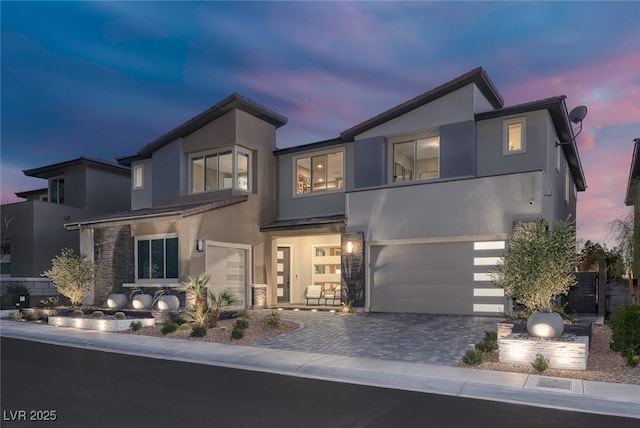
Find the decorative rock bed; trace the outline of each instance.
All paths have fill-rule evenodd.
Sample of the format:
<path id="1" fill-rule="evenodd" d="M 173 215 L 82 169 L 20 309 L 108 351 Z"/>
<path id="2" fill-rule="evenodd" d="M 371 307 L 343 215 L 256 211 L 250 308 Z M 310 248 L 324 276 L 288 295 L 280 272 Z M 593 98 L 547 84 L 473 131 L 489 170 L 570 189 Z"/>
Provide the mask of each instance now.
<path id="1" fill-rule="evenodd" d="M 152 326 L 156 323 L 154 317 L 146 318 L 137 318 L 117 319 L 109 317 L 110 318 L 78 318 L 62 316 L 48 316 L 48 324 L 60 327 L 70 327 L 82 329 L 113 332 L 114 331 L 121 331 L 128 330 L 132 322 L 140 322 L 143 327 Z"/>

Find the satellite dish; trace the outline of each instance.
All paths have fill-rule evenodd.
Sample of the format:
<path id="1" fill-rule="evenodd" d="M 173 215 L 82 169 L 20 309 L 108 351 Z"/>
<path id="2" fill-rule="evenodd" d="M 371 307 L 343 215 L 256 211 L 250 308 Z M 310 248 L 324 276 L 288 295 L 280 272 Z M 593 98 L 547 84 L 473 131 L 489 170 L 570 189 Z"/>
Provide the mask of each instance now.
<path id="1" fill-rule="evenodd" d="M 576 124 L 577 124 L 581 123 L 586 116 L 587 114 L 587 107 L 585 106 L 577 106 L 570 111 L 569 116 L 570 121 Z"/>

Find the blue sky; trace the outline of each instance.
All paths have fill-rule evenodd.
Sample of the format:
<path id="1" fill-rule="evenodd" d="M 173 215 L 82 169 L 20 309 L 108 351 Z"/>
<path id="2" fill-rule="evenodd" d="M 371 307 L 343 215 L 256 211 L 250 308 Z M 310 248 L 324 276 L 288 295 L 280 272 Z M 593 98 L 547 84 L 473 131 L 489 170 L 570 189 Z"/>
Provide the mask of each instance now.
<path id="1" fill-rule="evenodd" d="M 135 153 L 139 148 L 235 91 L 289 118 L 289 123 L 278 131 L 279 148 L 335 137 L 343 130 L 476 67 L 484 66 L 508 105 L 564 94 L 569 108 L 585 103 L 589 108 L 584 133 L 577 139 L 589 189 L 579 195 L 578 218 L 580 238 L 603 241 L 606 223 L 626 212 L 623 201 L 634 139 L 640 136 L 640 50 L 637 34 L 638 2 L 260 2 L 1 2 L 1 158 L 2 202 L 15 201 L 14 192 L 44 186 L 40 181 L 23 177 L 22 170 L 86 155 L 108 159 Z"/>

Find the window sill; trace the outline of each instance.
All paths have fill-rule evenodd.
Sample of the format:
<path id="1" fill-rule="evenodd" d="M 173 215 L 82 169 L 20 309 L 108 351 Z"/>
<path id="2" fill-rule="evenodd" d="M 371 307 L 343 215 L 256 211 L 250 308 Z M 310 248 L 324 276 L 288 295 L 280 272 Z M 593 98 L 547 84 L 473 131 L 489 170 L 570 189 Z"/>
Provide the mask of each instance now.
<path id="1" fill-rule="evenodd" d="M 145 283 L 139 282 L 141 283 L 123 283 L 122 286 L 126 288 L 133 288 L 137 287 L 141 288 L 145 287 L 152 288 L 175 288 L 181 286 L 181 284 L 179 283 L 161 283 L 155 282 Z"/>
<path id="2" fill-rule="evenodd" d="M 314 196 L 318 196 L 332 194 L 345 193 L 345 189 L 338 189 L 336 190 L 328 190 L 312 192 L 307 193 L 295 194 L 294 193 L 293 198 L 304 198 Z"/>

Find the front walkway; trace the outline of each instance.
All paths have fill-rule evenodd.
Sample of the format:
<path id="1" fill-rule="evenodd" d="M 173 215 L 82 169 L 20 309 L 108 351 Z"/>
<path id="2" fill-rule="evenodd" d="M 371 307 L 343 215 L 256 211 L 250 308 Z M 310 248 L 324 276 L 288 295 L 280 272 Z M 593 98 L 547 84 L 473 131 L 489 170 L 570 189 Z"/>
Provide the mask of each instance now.
<path id="1" fill-rule="evenodd" d="M 265 340 L 251 346 L 355 357 L 360 357 L 448 366 L 452 366 L 463 356 L 466 351 L 482 340 L 485 331 L 496 330 L 496 323 L 502 318 L 471 316 L 383 313 L 360 313 L 344 315 L 338 313 L 282 310 L 281 314 L 283 319 L 300 323 L 303 327 L 293 332 Z"/>

